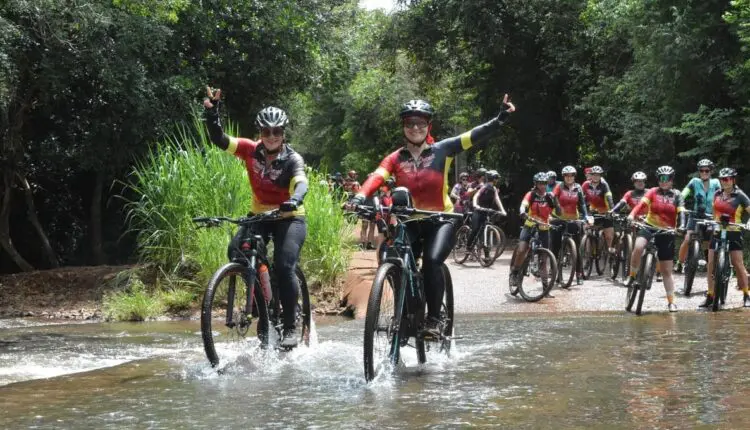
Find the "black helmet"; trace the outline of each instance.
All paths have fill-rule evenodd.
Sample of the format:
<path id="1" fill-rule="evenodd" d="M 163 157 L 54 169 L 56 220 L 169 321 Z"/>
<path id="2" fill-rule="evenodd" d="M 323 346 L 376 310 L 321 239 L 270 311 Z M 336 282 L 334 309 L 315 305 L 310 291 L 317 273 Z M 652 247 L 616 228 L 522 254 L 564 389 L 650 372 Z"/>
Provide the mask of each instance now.
<path id="1" fill-rule="evenodd" d="M 401 207 L 412 208 L 413 206 L 413 200 L 408 188 L 404 187 L 398 187 L 393 189 L 391 194 L 392 198 L 392 205 Z"/>
<path id="2" fill-rule="evenodd" d="M 727 167 L 728 168 L 722 168 L 719 173 L 719 178 L 735 177 L 737 176 L 737 172 L 735 169 Z"/>
<path id="3" fill-rule="evenodd" d="M 385 181 L 385 185 L 390 189 L 396 188 L 395 187 L 396 183 L 396 179 L 392 176 Z"/>
<path id="4" fill-rule="evenodd" d="M 428 120 L 431 119 L 434 113 L 432 106 L 427 102 L 423 100 L 411 100 L 404 104 L 400 113 L 400 117 L 403 118 L 409 116 L 421 116 L 427 118 Z"/>
<path id="5" fill-rule="evenodd" d="M 542 172 L 538 172 L 533 176 L 533 180 L 535 183 L 540 182 L 547 182 L 548 178 L 548 173 Z"/>
<path id="6" fill-rule="evenodd" d="M 698 169 L 707 167 L 713 169 L 714 165 L 714 164 L 711 160 L 707 159 L 702 159 L 697 163 L 697 167 Z"/>
<path id="7" fill-rule="evenodd" d="M 603 168 L 600 166 L 597 165 L 592 167 L 591 168 L 589 172 L 591 174 L 603 174 L 604 172 Z"/>
<path id="8" fill-rule="evenodd" d="M 486 173 L 486 177 L 488 181 L 491 181 L 499 179 L 499 173 L 495 170 L 491 170 Z"/>
<path id="9" fill-rule="evenodd" d="M 670 166 L 665 165 L 660 167 L 656 170 L 656 173 L 657 177 L 663 175 L 667 175 L 671 178 L 673 178 L 675 173 L 675 170 Z"/>
<path id="10" fill-rule="evenodd" d="M 285 127 L 288 123 L 288 118 L 286 113 L 282 110 L 273 106 L 269 106 L 261 110 L 256 117 L 256 124 L 259 128 L 270 127 Z"/>

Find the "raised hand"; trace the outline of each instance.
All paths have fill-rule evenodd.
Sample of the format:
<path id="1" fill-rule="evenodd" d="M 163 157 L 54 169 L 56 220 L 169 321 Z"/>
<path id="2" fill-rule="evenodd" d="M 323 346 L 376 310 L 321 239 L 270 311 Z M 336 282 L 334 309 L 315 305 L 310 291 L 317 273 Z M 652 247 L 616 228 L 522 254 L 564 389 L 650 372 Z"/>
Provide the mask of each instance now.
<path id="1" fill-rule="evenodd" d="M 221 96 L 221 89 L 212 89 L 208 86 L 206 86 L 207 93 L 207 97 L 204 99 L 203 104 L 206 109 L 212 109 L 218 106 Z"/>

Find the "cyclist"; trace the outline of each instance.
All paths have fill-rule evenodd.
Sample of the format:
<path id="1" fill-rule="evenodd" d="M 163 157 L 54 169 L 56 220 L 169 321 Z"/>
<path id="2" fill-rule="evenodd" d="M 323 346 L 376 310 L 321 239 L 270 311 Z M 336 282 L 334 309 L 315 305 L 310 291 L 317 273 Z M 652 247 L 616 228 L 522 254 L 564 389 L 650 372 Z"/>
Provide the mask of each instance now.
<path id="1" fill-rule="evenodd" d="M 548 180 L 546 187 L 546 191 L 549 192 L 553 192 L 555 187 L 562 182 L 556 180 L 557 178 L 556 172 L 552 170 L 551 170 L 546 173 Z"/>
<path id="2" fill-rule="evenodd" d="M 515 287 L 519 285 L 518 272 L 520 264 L 525 260 L 529 241 L 531 237 L 531 229 L 534 225 L 533 220 L 546 224 L 549 220 L 550 214 L 555 210 L 560 212 L 559 204 L 553 193 L 547 191 L 548 174 L 544 172 L 539 172 L 533 176 L 534 186 L 530 191 L 526 193 L 521 203 L 519 211 L 520 218 L 525 221 L 519 237 L 519 241 L 514 260 L 511 264 L 511 286 Z M 542 246 L 549 249 L 550 244 L 549 227 L 540 224 L 539 229 L 539 236 Z"/>
<path id="3" fill-rule="evenodd" d="M 412 194 L 413 205 L 418 209 L 451 212 L 453 207 L 445 189 L 448 158 L 472 147 L 476 144 L 482 145 L 500 130 L 501 126 L 516 109 L 505 94 L 502 112 L 495 118 L 464 133 L 435 143 L 430 133 L 434 108 L 424 100 L 412 100 L 404 104 L 400 113 L 403 129 L 405 146 L 387 155 L 375 172 L 363 185 L 359 193 L 346 204 L 349 209 L 363 202 L 366 196 L 370 195 L 386 180 L 393 175 L 396 179 L 396 186 L 408 188 Z M 444 290 L 442 264 L 452 250 L 454 234 L 454 224 L 450 222 L 440 224 L 429 221 L 409 223 L 409 235 L 416 258 L 422 254 L 422 267 L 428 311 L 425 330 L 434 333 L 438 324 Z"/>
<path id="4" fill-rule="evenodd" d="M 346 191 L 350 197 L 354 195 L 358 192 L 360 188 L 360 184 L 357 180 L 357 172 L 354 170 L 350 170 L 347 174 L 347 176 L 344 182 L 343 187 L 344 191 Z"/>
<path id="5" fill-rule="evenodd" d="M 721 185 L 718 179 L 710 178 L 715 164 L 710 159 L 702 159 L 697 164 L 699 177 L 691 179 L 681 193 L 683 201 L 686 201 L 692 194 L 693 198 L 693 209 L 694 213 L 690 215 L 687 227 L 686 235 L 679 249 L 678 261 L 675 267 L 675 272 L 681 273 L 687 256 L 689 243 L 695 227 L 696 220 L 701 219 L 710 219 L 712 215 L 712 209 L 715 195 L 721 191 Z M 708 230 L 703 239 L 705 248 L 711 238 Z"/>
<path id="6" fill-rule="evenodd" d="M 469 176 L 467 172 L 462 172 L 459 176 L 459 181 L 454 186 L 451 191 L 450 196 L 454 203 L 456 212 L 462 213 L 468 210 L 469 202 L 468 194 L 469 186 Z"/>
<path id="7" fill-rule="evenodd" d="M 588 177 L 591 178 L 584 182 L 582 186 L 585 198 L 591 213 L 602 215 L 607 214 L 614 205 L 611 191 L 609 186 L 602 176 L 604 172 L 602 168 L 598 165 L 590 168 Z M 603 232 L 609 253 L 613 254 L 612 242 L 614 237 L 614 224 L 612 218 L 600 218 L 595 221 L 594 225 L 601 227 Z"/>
<path id="8" fill-rule="evenodd" d="M 592 220 L 589 217 L 585 202 L 585 198 L 581 186 L 575 181 L 576 169 L 569 165 L 562 168 L 563 182 L 557 185 L 552 193 L 559 202 L 560 209 L 552 213 L 555 218 L 550 224 L 557 225 L 566 225 L 566 221 L 570 221 L 580 219 L 592 224 Z M 558 255 L 562 241 L 562 229 L 552 230 L 552 251 L 554 255 Z M 577 224 L 569 223 L 567 226 L 568 231 L 573 235 L 576 243 L 576 247 L 580 249 L 581 232 Z M 579 257 L 576 264 L 577 280 L 577 284 L 581 286 L 583 276 L 582 263 Z"/>
<path id="9" fill-rule="evenodd" d="M 467 198 L 469 205 L 469 210 L 474 209 L 471 206 L 473 199 L 474 194 L 480 189 L 481 189 L 486 182 L 487 169 L 483 168 L 478 168 L 474 173 L 474 180 L 469 186 L 467 193 Z"/>
<path id="10" fill-rule="evenodd" d="M 719 177 L 722 191 L 715 195 L 712 206 L 714 220 L 720 221 L 723 216 L 733 223 L 741 223 L 742 212 L 750 212 L 750 199 L 736 184 L 736 170 L 732 168 L 722 168 L 719 173 Z M 738 285 L 743 291 L 743 307 L 750 307 L 750 297 L 748 293 L 748 285 L 747 272 L 743 260 L 743 238 L 741 229 L 734 226 L 726 226 L 727 238 L 729 242 L 730 258 L 731 264 L 734 268 L 737 279 Z M 718 240 L 714 237 L 708 252 L 708 265 L 707 269 L 708 289 L 705 301 L 700 307 L 708 307 L 713 304 L 714 298 L 713 261 L 715 257 L 715 250 L 718 245 Z M 747 223 L 747 227 L 750 228 L 750 219 Z"/>
<path id="11" fill-rule="evenodd" d="M 637 171 L 631 176 L 631 180 L 633 183 L 633 189 L 626 192 L 621 199 L 610 211 L 610 213 L 617 213 L 621 212 L 623 208 L 628 208 L 629 211 L 633 209 L 641 200 L 645 193 L 645 183 L 647 179 L 647 175 L 641 171 Z M 647 215 L 648 208 L 644 205 L 639 213 L 635 215 L 639 217 Z"/>
<path id="12" fill-rule="evenodd" d="M 502 217 L 507 215 L 502 204 L 496 185 L 499 178 L 499 173 L 494 170 L 489 170 L 486 175 L 487 181 L 484 186 L 475 193 L 472 202 L 474 210 L 471 217 L 472 225 L 471 231 L 469 237 L 468 244 L 469 250 L 473 247 L 481 226 L 484 224 L 488 216 L 487 212 L 481 209 L 493 209 L 499 211 Z"/>
<path id="13" fill-rule="evenodd" d="M 220 120 L 221 90 L 207 87 L 207 97 L 204 101 L 204 115 L 211 143 L 242 160 L 246 167 L 253 196 L 251 214 L 278 208 L 284 219 L 256 224 L 252 227 L 253 231 L 267 238 L 272 235 L 274 243 L 274 269 L 280 285 L 280 300 L 284 309 L 296 309 L 299 291 L 298 281 L 295 272 L 301 249 L 306 237 L 306 228 L 303 201 L 308 189 L 308 181 L 305 174 L 303 158 L 286 143 L 285 134 L 288 118 L 283 110 L 270 106 L 263 109 L 256 115 L 256 123 L 261 133 L 261 141 L 229 136 L 223 132 Z M 288 348 L 296 346 L 298 337 L 295 322 L 295 312 L 285 312 L 280 346 Z M 230 243 L 229 252 L 230 257 L 236 254 L 241 239 L 247 236 L 246 227 L 241 227 Z"/>
<path id="14" fill-rule="evenodd" d="M 674 228 L 679 224 L 678 230 L 684 231 L 686 219 L 682 198 L 679 192 L 672 188 L 675 171 L 671 166 L 661 166 L 656 171 L 658 186 L 648 190 L 640 201 L 630 212 L 628 219 L 632 221 L 647 207 L 645 224 L 664 229 Z M 659 269 L 662 275 L 670 312 L 676 312 L 677 308 L 674 302 L 674 283 L 672 275 L 672 268 L 675 248 L 673 235 L 658 235 L 654 238 L 657 249 L 657 256 Z M 631 285 L 635 278 L 643 251 L 652 235 L 655 234 L 649 229 L 643 228 L 638 231 L 631 258 L 630 276 L 626 284 Z"/>

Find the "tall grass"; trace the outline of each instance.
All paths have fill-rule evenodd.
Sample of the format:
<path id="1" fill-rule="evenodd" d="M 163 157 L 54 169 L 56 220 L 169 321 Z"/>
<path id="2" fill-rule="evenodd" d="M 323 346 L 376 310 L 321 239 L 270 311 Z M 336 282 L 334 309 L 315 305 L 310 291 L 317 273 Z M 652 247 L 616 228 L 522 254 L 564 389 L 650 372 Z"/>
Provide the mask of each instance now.
<path id="1" fill-rule="evenodd" d="M 127 202 L 127 218 L 131 229 L 136 231 L 140 261 L 156 263 L 167 272 L 177 273 L 180 266 L 188 260 L 194 260 L 201 266 L 197 281 L 205 283 L 216 269 L 227 261 L 226 249 L 235 228 L 197 229 L 190 219 L 197 216 L 213 216 L 220 215 L 238 217 L 248 213 L 252 197 L 244 163 L 216 148 L 211 144 L 200 119 L 196 117 L 192 129 L 184 127 L 178 128 L 176 133 L 153 148 L 146 158 L 136 165 L 126 185 L 127 195 L 136 196 Z M 351 228 L 344 220 L 340 201 L 329 193 L 327 186 L 322 184 L 327 175 L 308 169 L 309 189 L 305 202 L 308 233 L 302 253 L 301 263 L 310 282 L 318 281 L 330 285 L 345 272 L 351 253 L 345 239 L 351 232 Z M 230 126 L 228 133 L 233 135 L 234 131 Z"/>

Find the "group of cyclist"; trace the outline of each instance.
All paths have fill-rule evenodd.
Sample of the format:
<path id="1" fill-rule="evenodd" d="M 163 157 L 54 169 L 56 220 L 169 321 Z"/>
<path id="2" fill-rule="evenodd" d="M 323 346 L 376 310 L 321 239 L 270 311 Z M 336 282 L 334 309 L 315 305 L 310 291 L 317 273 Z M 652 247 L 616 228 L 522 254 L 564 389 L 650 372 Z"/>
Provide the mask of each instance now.
<path id="1" fill-rule="evenodd" d="M 345 208 L 351 211 L 379 192 L 386 196 L 394 189 L 408 190 L 410 202 L 416 209 L 447 212 L 471 208 L 477 215 L 472 224 L 478 227 L 485 216 L 479 208 L 493 208 L 505 214 L 496 186 L 499 176 L 496 171 L 480 172 L 475 183 L 469 185 L 469 175 L 464 173 L 450 194 L 445 187 L 452 160 L 459 153 L 473 147 L 482 146 L 497 133 L 516 109 L 505 94 L 498 116 L 464 133 L 436 142 L 431 133 L 434 110 L 425 100 L 410 100 L 403 105 L 399 114 L 403 135 L 402 145 L 383 159 L 375 171 L 360 185 L 355 171 L 331 179 L 332 186 L 341 186 L 350 196 Z M 528 239 L 529 223 L 538 220 L 545 223 L 552 218 L 551 225 L 581 218 L 592 224 L 589 213 L 605 214 L 625 208 L 630 208 L 629 219 L 645 214 L 646 222 L 656 227 L 687 229 L 683 199 L 692 193 L 704 204 L 707 215 L 729 214 L 737 223 L 742 211 L 750 211 L 749 199 L 734 183 L 736 172 L 732 169 L 721 169 L 719 189 L 710 178 L 713 164 L 699 164 L 701 183 L 694 181 L 681 193 L 673 189 L 674 170 L 666 165 L 657 170 L 658 187 L 645 191 L 646 174 L 638 171 L 633 176 L 634 189 L 628 192 L 617 205 L 613 205 L 612 194 L 598 166 L 591 168 L 589 179 L 581 185 L 576 182 L 576 169 L 571 166 L 562 168 L 563 181 L 557 181 L 555 172 L 534 174 L 534 188 L 524 196 L 519 210 L 527 223 L 521 231 L 521 248 Z M 286 113 L 277 107 L 266 107 L 257 114 L 256 123 L 260 133 L 260 141 L 225 135 L 220 121 L 221 90 L 208 88 L 204 101 L 205 119 L 211 143 L 244 161 L 253 195 L 252 213 L 278 208 L 282 220 L 259 224 L 255 227 L 260 234 L 273 237 L 275 243 L 273 262 L 279 281 L 282 307 L 293 309 L 299 294 L 295 270 L 306 235 L 304 200 L 307 190 L 303 158 L 287 144 L 285 131 L 289 121 Z M 437 323 L 444 287 L 442 265 L 453 247 L 455 224 L 447 220 L 443 222 L 414 222 L 409 224 L 409 238 L 416 258 L 421 257 L 428 307 L 427 329 Z M 674 250 L 673 240 L 665 239 L 658 242 L 659 256 L 671 311 L 676 309 L 673 305 L 673 284 L 670 275 Z M 732 231 L 732 258 L 748 306 L 746 273 L 742 264 L 740 232 Z M 294 313 L 285 313 L 282 347 L 294 347 L 297 341 Z M 613 232 L 611 220 L 604 218 L 596 221 L 603 227 L 607 245 L 611 248 Z M 650 232 L 643 228 L 638 234 L 634 256 L 639 255 Z M 240 230 L 228 246 L 230 259 L 238 250 L 239 238 L 248 233 Z M 560 231 L 552 234 L 552 247 L 559 246 Z M 631 278 L 637 268 L 637 258 L 632 258 Z M 681 250 L 679 268 L 685 259 Z M 710 286 L 706 302 L 712 300 Z"/>
<path id="2" fill-rule="evenodd" d="M 553 230 L 550 238 L 549 226 L 560 225 L 574 235 L 579 247 L 581 235 L 576 220 L 590 226 L 600 226 L 611 258 L 615 256 L 612 244 L 614 235 L 613 214 L 619 214 L 626 209 L 629 222 L 644 221 L 637 229 L 636 238 L 630 259 L 629 284 L 634 283 L 644 249 L 653 235 L 657 250 L 658 270 L 662 275 L 670 312 L 675 312 L 673 271 L 680 272 L 685 263 L 690 235 L 694 233 L 696 220 L 705 219 L 741 224 L 742 212 L 750 212 L 750 199 L 736 184 L 737 170 L 728 167 L 720 169 L 718 179 L 711 179 L 715 164 L 706 158 L 697 163 L 699 177 L 691 180 L 681 192 L 674 188 L 675 170 L 670 166 L 661 166 L 656 171 L 657 187 L 646 189 L 647 174 L 639 170 L 631 176 L 633 188 L 625 193 L 617 204 L 613 204 L 612 192 L 602 176 L 605 171 L 598 165 L 585 170 L 587 179 L 581 186 L 574 180 L 577 172 L 573 166 L 565 166 L 562 170 L 563 182 L 558 181 L 555 171 L 536 173 L 533 178 L 534 186 L 523 198 L 519 211 L 525 223 L 521 231 L 517 252 L 521 255 L 516 261 L 523 261 L 528 245 L 530 232 L 535 223 L 539 223 L 540 238 L 545 248 L 551 243 L 551 250 L 556 255 L 560 245 L 561 228 Z M 750 308 L 747 273 L 742 260 L 743 238 L 739 227 L 718 223 L 714 234 L 726 228 L 731 261 L 736 273 L 739 288 L 743 291 L 743 305 Z M 703 238 L 708 246 L 708 291 L 702 307 L 712 306 L 714 300 L 713 261 L 718 242 L 709 230 Z M 686 234 L 678 255 L 677 264 L 674 268 L 675 244 L 674 235 L 656 234 L 661 230 L 671 230 Z M 511 283 L 518 283 L 518 262 L 511 267 Z M 580 286 L 582 280 L 581 259 L 577 259 L 577 281 Z M 685 211 L 685 201 L 692 196 L 694 204 L 693 211 Z M 595 220 L 589 215 L 603 215 Z"/>

